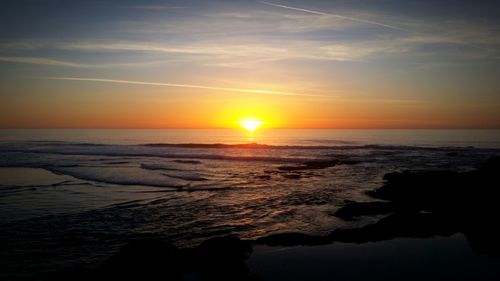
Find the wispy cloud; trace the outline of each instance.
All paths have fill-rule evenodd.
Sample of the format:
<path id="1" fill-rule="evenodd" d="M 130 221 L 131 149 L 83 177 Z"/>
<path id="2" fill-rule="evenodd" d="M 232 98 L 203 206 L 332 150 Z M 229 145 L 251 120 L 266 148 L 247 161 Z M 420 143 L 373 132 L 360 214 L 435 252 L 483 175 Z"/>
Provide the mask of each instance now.
<path id="1" fill-rule="evenodd" d="M 180 9 L 187 8 L 184 6 L 172 6 L 154 5 L 135 5 L 131 6 L 124 6 L 121 8 L 137 9 L 146 10 L 159 11 L 176 9 Z"/>
<path id="2" fill-rule="evenodd" d="M 89 64 L 73 62 L 43 57 L 37 57 L 15 56 L 0 56 L 0 61 L 7 62 L 27 64 L 43 65 L 56 66 L 78 68 L 103 68 L 120 67 L 143 66 L 147 66 L 165 63 L 169 60 L 144 61 L 140 62 L 120 63 L 111 63 Z"/>
<path id="3" fill-rule="evenodd" d="M 370 12 L 348 16 L 263 1 L 260 9 L 245 11 L 211 11 L 195 17 L 184 16 L 135 23 L 125 28 L 126 34 L 112 34 L 107 39 L 69 38 L 65 40 L 41 39 L 27 39 L 15 41 L 0 40 L 0 61 L 69 67 L 91 68 L 129 66 L 145 66 L 173 61 L 189 63 L 193 66 L 217 66 L 237 68 L 247 68 L 272 62 L 290 60 L 310 62 L 321 61 L 343 61 L 366 62 L 400 56 L 406 61 L 415 63 L 426 62 L 479 59 L 498 59 L 500 52 L 499 30 L 495 26 L 453 19 L 437 23 L 419 18 L 411 18 Z M 397 22 L 406 29 L 419 32 L 387 32 L 383 29 L 372 30 L 369 34 L 359 28 L 361 23 L 401 30 L 399 26 L 384 23 L 379 20 L 370 21 L 365 19 L 385 19 L 389 22 Z M 47 53 L 60 54 L 52 50 L 64 50 L 64 57 L 43 57 Z M 68 53 L 75 53 L 74 61 L 67 61 Z M 109 63 L 97 60 L 93 55 L 108 59 Z M 344 18 L 340 22 L 331 18 Z"/>
<path id="4" fill-rule="evenodd" d="M 279 95 L 290 96 L 313 97 L 332 97 L 330 96 L 297 93 L 291 92 L 277 91 L 258 89 L 248 89 L 234 88 L 218 87 L 202 85 L 182 84 L 169 83 L 126 80 L 106 79 L 96 78 L 74 77 L 44 77 L 42 78 L 53 80 L 85 81 L 92 82 L 114 83 L 121 84 L 145 85 L 154 86 L 172 87 L 211 90 L 240 93 L 259 94 Z"/>
<path id="5" fill-rule="evenodd" d="M 219 39 L 214 41 L 204 41 L 185 43 L 155 42 L 115 42 L 111 41 L 105 42 L 65 42 L 52 46 L 57 49 L 96 52 L 118 52 L 125 51 L 143 53 L 155 53 L 174 56 L 178 58 L 183 57 L 200 61 L 200 59 L 215 60 L 220 64 L 231 64 L 248 61 L 259 62 L 267 62 L 283 60 L 315 60 L 338 61 L 359 61 L 376 54 L 402 53 L 408 51 L 411 43 L 404 40 L 395 39 L 390 41 L 381 39 L 349 42 L 351 41 L 326 41 L 292 40 L 283 46 L 283 40 L 268 40 L 262 43 L 258 42 L 258 38 L 249 37 L 250 43 L 243 43 L 233 42 L 234 40 Z"/>
<path id="6" fill-rule="evenodd" d="M 232 67 L 246 67 L 279 61 L 296 60 L 315 62 L 313 61 L 363 61 L 368 62 L 383 57 L 405 55 L 406 59 L 415 59 L 415 62 L 430 59 L 434 56 L 439 56 L 439 60 L 448 59 L 452 57 L 459 59 L 497 59 L 500 54 L 498 50 L 500 42 L 496 42 L 491 33 L 479 34 L 451 34 L 431 35 L 415 34 L 385 38 L 377 38 L 358 40 L 298 40 L 275 39 L 259 40 L 258 36 L 249 37 L 244 40 L 218 38 L 208 41 L 179 42 L 143 41 L 123 41 L 111 40 L 63 42 L 35 42 L 31 45 L 27 42 L 18 43 L 10 42 L 4 47 L 11 53 L 16 51 L 17 56 L 0 56 L 0 61 L 67 67 L 92 68 L 132 67 L 141 67 L 172 62 L 187 62 L 197 65 Z M 101 62 L 93 64 L 85 62 L 74 62 L 56 58 L 21 56 L 26 50 L 33 51 L 39 49 L 49 49 L 79 52 L 86 52 L 90 55 L 97 53 L 110 53 L 108 57 L 119 62 Z M 131 54 L 123 61 L 122 51 Z M 437 48 L 426 48 L 426 46 L 440 46 Z M 454 45 L 468 48 L 453 48 Z M 447 59 L 441 56 L 447 54 Z"/>
<path id="7" fill-rule="evenodd" d="M 381 22 L 368 20 L 355 17 L 347 16 L 320 11 L 301 8 L 299 7 L 284 5 L 275 3 L 263 1 L 257 1 L 266 5 L 282 8 L 297 11 L 318 15 L 331 17 L 361 23 L 382 27 L 394 30 L 405 31 L 409 31 L 409 30 L 396 26 L 387 24 Z"/>
<path id="8" fill-rule="evenodd" d="M 169 42 L 162 43 L 134 42 L 122 42 L 105 41 L 101 42 L 76 42 L 55 44 L 55 48 L 67 50 L 94 51 L 130 51 L 145 52 L 168 53 L 195 55 L 201 55 L 238 56 L 247 56 L 244 54 L 259 55 L 266 55 L 286 52 L 286 48 L 281 47 L 267 46 L 263 44 L 223 44 L 220 42 L 199 42 L 179 44 L 173 44 Z"/>
<path id="9" fill-rule="evenodd" d="M 30 64 L 47 65 L 56 66 L 73 67 L 82 68 L 97 67 L 92 65 L 87 64 L 83 64 L 70 62 L 58 60 L 48 58 L 38 57 L 30 57 L 8 56 L 0 56 L 0 61 L 8 62 L 21 63 Z"/>

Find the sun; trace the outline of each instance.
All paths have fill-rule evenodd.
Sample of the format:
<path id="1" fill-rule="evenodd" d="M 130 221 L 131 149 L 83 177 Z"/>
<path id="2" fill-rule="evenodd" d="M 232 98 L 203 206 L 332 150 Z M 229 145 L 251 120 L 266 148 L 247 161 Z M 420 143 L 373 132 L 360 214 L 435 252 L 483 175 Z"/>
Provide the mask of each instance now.
<path id="1" fill-rule="evenodd" d="M 257 128 L 263 124 L 265 123 L 254 119 L 245 119 L 247 120 L 240 121 L 240 123 L 244 128 L 250 132 L 252 132 L 256 130 Z"/>

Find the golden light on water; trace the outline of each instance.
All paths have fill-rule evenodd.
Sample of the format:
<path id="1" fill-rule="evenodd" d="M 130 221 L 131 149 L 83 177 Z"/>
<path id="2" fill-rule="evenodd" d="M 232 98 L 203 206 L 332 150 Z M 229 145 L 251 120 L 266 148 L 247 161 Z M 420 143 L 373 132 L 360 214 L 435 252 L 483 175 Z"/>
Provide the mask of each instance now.
<path id="1" fill-rule="evenodd" d="M 240 121 L 241 126 L 245 127 L 244 128 L 250 132 L 256 131 L 255 130 L 264 123 L 258 120 L 252 119 L 244 119 L 246 120 Z"/>

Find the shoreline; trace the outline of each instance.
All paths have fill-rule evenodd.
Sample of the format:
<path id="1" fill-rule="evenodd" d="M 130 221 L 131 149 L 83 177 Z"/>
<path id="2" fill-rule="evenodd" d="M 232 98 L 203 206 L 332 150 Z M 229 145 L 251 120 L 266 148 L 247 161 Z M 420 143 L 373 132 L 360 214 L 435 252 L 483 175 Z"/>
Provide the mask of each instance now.
<path id="1" fill-rule="evenodd" d="M 51 200 L 50 207 L 58 200 L 65 202 L 64 196 L 57 198 L 69 185 L 71 192 L 95 190 L 97 197 L 83 196 L 82 207 L 91 203 L 83 199 L 106 198 L 106 193 L 119 191 L 122 197 L 136 200 L 109 206 L 110 212 L 85 212 L 76 216 L 62 216 L 52 215 L 52 219 L 39 223 L 34 221 L 18 228 L 15 221 L 5 237 L 11 254 L 21 249 L 36 255 L 19 254 L 15 265 L 8 274 L 14 274 L 13 268 L 22 267 L 32 269 L 11 276 L 20 280 L 31 280 L 35 276 L 42 280 L 107 280 L 111 279 L 134 280 L 151 280 L 166 278 L 177 280 L 277 280 L 288 280 L 290 274 L 298 280 L 301 272 L 314 272 L 316 281 L 333 276 L 346 280 L 365 279 L 360 275 L 347 276 L 352 271 L 328 271 L 333 267 L 348 268 L 342 257 L 352 257 L 351 267 L 369 267 L 377 260 L 387 260 L 386 264 L 391 264 L 395 249 L 435 249 L 451 243 L 442 257 L 444 264 L 440 269 L 456 275 L 456 268 L 464 268 L 468 265 L 452 259 L 463 254 L 478 265 L 470 268 L 471 275 L 483 279 L 500 276 L 497 271 L 500 254 L 499 234 L 495 222 L 500 213 L 497 201 L 499 194 L 500 157 L 494 156 L 470 169 L 404 169 L 386 173 L 382 182 L 362 191 L 367 198 L 357 197 L 361 201 L 342 200 L 328 216 L 351 224 L 345 228 L 332 227 L 319 235 L 291 231 L 259 236 L 246 240 L 219 232 L 200 240 L 202 244 L 182 248 L 174 245 L 178 240 L 148 232 L 141 232 L 142 228 L 130 229 L 131 224 L 124 224 L 121 218 L 137 220 L 139 203 L 135 191 L 148 191 L 140 196 L 151 199 L 151 209 L 167 198 L 159 198 L 147 188 L 128 190 L 132 194 L 127 195 L 112 186 L 90 185 L 82 186 L 82 181 L 63 174 L 55 174 L 45 169 L 15 167 L 0 169 L 5 174 L 9 174 L 12 193 L 20 188 L 26 189 L 31 202 L 41 202 L 34 199 Z M 301 169 L 323 171 L 333 166 L 346 167 L 353 166 L 324 161 L 320 162 L 308 162 L 288 167 L 295 171 Z M 401 274 L 426 271 L 410 263 L 418 256 L 420 260 L 432 260 L 433 255 L 430 250 L 413 257 L 409 256 Z M 37 255 L 45 251 L 46 243 L 37 244 L 38 232 L 45 232 L 47 241 L 57 248 L 59 256 L 49 251 L 44 255 L 45 265 Z M 201 163 L 181 160 L 171 164 L 198 167 Z M 108 228 L 113 225 L 127 228 L 123 236 L 116 236 L 116 229 Z M 114 168 L 118 161 L 105 158 L 98 160 Z M 67 227 L 62 231 L 45 227 L 45 223 Z M 401 275 L 380 275 L 384 280 L 390 278 L 401 279 Z M 149 171 L 164 167 L 139 165 Z M 444 154 L 451 163 L 457 159 L 454 155 Z M 378 258 L 365 260 L 364 265 L 355 261 L 374 256 Z M 63 262 L 62 257 L 70 258 L 77 257 L 73 262 Z M 369 224 L 356 224 L 358 220 L 368 219 Z M 95 245 L 99 252 L 82 248 Z M 91 226 L 79 228 L 79 222 Z M 307 281 L 311 274 L 299 278 Z M 52 241 L 52 235 L 63 234 Z M 148 219 L 150 212 L 139 219 Z M 486 273 L 481 273 L 481 267 L 487 268 Z M 8 252 L 4 257 L 8 263 Z M 337 259 L 336 266 L 331 260 Z M 284 166 L 276 166 L 277 171 Z"/>
<path id="2" fill-rule="evenodd" d="M 416 280 L 497 280 L 500 276 L 500 242 L 495 222 L 500 210 L 495 203 L 500 193 L 499 187 L 500 157 L 492 157 L 478 169 L 466 172 L 440 171 L 409 171 L 386 174 L 384 185 L 368 193 L 371 197 L 385 201 L 361 203 L 350 202 L 338 210 L 335 215 L 347 220 L 362 216 L 388 214 L 376 223 L 352 229 L 336 229 L 326 236 L 317 236 L 299 233 L 283 233 L 271 235 L 252 240 L 242 240 L 235 236 L 216 237 L 205 241 L 195 248 L 179 249 L 166 241 L 151 239 L 134 241 L 122 247 L 120 251 L 94 270 L 64 273 L 48 280 L 63 280 L 70 277 L 74 280 L 118 278 L 124 280 L 167 278 L 174 280 L 265 280 L 292 280 L 330 280 L 331 276 L 345 280 L 399 280 L 403 279 Z M 334 271 L 336 265 L 342 270 Z M 464 209 L 466 203 L 470 208 Z"/>

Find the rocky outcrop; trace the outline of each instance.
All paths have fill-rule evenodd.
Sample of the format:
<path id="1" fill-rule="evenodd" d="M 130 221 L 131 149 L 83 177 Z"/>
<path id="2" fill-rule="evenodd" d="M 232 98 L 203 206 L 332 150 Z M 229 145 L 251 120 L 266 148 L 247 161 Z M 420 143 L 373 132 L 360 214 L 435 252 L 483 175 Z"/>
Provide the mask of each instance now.
<path id="1" fill-rule="evenodd" d="M 385 176 L 385 184 L 381 187 L 368 193 L 372 198 L 386 201 L 366 203 L 351 203 L 339 209 L 334 215 L 344 219 L 353 219 L 360 216 L 391 214 L 374 224 L 356 229 L 335 230 L 331 235 L 333 240 L 358 243 L 383 240 L 399 237 L 427 237 L 437 235 L 450 235 L 459 231 L 466 235 L 472 248 L 477 252 L 494 256 L 500 256 L 500 232 L 498 225 L 500 210 L 500 157 L 493 157 L 476 170 L 468 172 L 440 171 L 408 171 L 397 173 L 390 173 Z"/>

